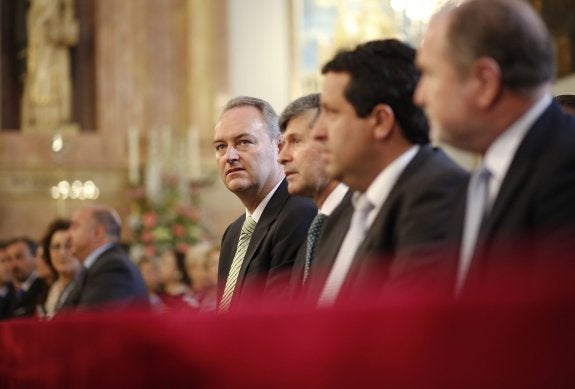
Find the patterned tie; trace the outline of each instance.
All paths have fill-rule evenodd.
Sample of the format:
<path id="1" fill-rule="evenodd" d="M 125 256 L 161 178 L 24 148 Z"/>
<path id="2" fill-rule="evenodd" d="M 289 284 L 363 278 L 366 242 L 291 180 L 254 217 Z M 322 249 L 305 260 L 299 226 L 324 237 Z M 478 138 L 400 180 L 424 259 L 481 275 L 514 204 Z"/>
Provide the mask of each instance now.
<path id="1" fill-rule="evenodd" d="M 253 232 L 257 223 L 249 215 L 243 223 L 236 251 L 235 255 L 233 259 L 226 283 L 223 295 L 220 303 L 219 310 L 224 311 L 228 310 L 230 305 L 234 290 L 242 264 L 244 258 Z"/>
<path id="2" fill-rule="evenodd" d="M 323 224 L 328 215 L 322 213 L 318 213 L 312 222 L 308 231 L 307 240 L 306 254 L 304 268 L 304 272 L 303 276 L 302 285 L 304 285 L 309 275 L 309 271 L 314 254 L 317 246 L 317 242 L 322 229 Z"/>
<path id="3" fill-rule="evenodd" d="M 369 213 L 373 210 L 374 206 L 365 195 L 361 195 L 354 206 L 354 211 L 349 228 L 343 241 L 327 280 L 319 300 L 318 305 L 323 306 L 329 306 L 333 304 L 338 295 L 353 261 L 357 250 L 364 238 L 367 226 L 367 220 Z"/>
<path id="4" fill-rule="evenodd" d="M 489 207 L 489 182 L 491 174 L 489 170 L 482 164 L 473 175 L 468 187 L 466 209 L 463 234 L 457 278 L 456 289 L 457 294 L 462 288 L 468 273 L 476 247 L 481 228 L 487 214 Z"/>

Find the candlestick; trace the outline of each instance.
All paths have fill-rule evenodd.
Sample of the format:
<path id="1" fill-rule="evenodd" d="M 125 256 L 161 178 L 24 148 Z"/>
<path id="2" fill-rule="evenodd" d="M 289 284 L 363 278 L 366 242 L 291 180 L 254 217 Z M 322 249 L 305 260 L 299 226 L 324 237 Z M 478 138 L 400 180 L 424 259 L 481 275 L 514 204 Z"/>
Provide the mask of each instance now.
<path id="1" fill-rule="evenodd" d="M 133 126 L 128 129 L 128 175 L 129 183 L 135 185 L 139 184 L 140 180 L 139 161 L 139 131 L 137 127 Z"/>

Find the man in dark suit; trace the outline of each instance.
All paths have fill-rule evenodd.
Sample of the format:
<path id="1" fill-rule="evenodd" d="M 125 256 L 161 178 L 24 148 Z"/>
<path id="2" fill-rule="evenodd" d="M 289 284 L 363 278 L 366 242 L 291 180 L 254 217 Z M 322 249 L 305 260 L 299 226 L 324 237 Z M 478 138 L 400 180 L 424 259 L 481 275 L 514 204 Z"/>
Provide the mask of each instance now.
<path id="1" fill-rule="evenodd" d="M 325 145 L 312 137 L 312 129 L 319 115 L 320 99 L 319 94 L 311 94 L 299 98 L 290 103 L 281 114 L 279 122 L 283 137 L 283 144 L 279 156 L 279 161 L 284 167 L 288 184 L 288 190 L 290 194 L 304 196 L 312 198 L 318 208 L 318 212 L 308 232 L 307 240 L 300 249 L 292 271 L 291 286 L 294 297 L 298 296 L 301 288 L 307 279 L 315 251 L 319 234 L 326 219 L 340 203 L 348 191 L 346 185 L 330 177 L 325 170 L 325 163 L 320 156 Z"/>
<path id="2" fill-rule="evenodd" d="M 218 306 L 220 311 L 239 306 L 259 303 L 263 299 L 287 297 L 290 272 L 298 249 L 306 237 L 309 226 L 317 211 L 312 201 L 308 199 L 289 195 L 283 168 L 277 161 L 281 140 L 277 115 L 268 103 L 260 99 L 249 97 L 238 97 L 227 103 L 215 127 L 214 144 L 219 172 L 226 187 L 238 197 L 246 208 L 246 212 L 227 228 L 222 239 L 218 276 Z"/>
<path id="3" fill-rule="evenodd" d="M 553 260 L 559 252 L 572 258 L 575 217 L 575 119 L 561 112 L 559 105 L 551 100 L 550 89 L 555 70 L 553 41 L 543 22 L 527 2 L 515 0 L 469 0 L 458 6 L 445 8 L 432 18 L 416 60 L 423 73 L 415 94 L 415 102 L 426 110 L 435 126 L 437 138 L 459 148 L 480 154 L 483 158 L 481 165 L 470 181 L 467 191 L 462 192 L 453 225 L 453 234 L 459 241 L 456 293 L 481 289 L 504 276 L 507 269 L 515 276 L 522 273 L 529 284 L 559 263 Z"/>
<path id="4" fill-rule="evenodd" d="M 9 317 L 9 313 L 10 303 L 13 297 L 13 292 L 12 275 L 10 267 L 10 259 L 6 251 L 6 242 L 0 242 L 0 319 L 3 319 Z"/>
<path id="5" fill-rule="evenodd" d="M 353 50 L 341 51 L 323 67 L 322 72 L 325 76 L 321 93 L 321 114 L 313 135 L 326 143 L 327 172 L 333 177 L 342 181 L 355 191 L 351 201 L 341 206 L 339 219 L 329 218 L 319 242 L 310 282 L 310 296 L 324 306 L 328 306 L 339 300 L 383 293 L 400 288 L 411 292 L 432 293 L 430 288 L 443 287 L 445 280 L 441 278 L 450 267 L 441 262 L 442 256 L 430 255 L 446 237 L 452 199 L 466 178 L 466 173 L 441 151 L 428 146 L 428 128 L 423 112 L 413 104 L 412 97 L 419 74 L 414 65 L 415 50 L 396 40 L 382 40 L 369 42 L 358 46 Z"/>
<path id="6" fill-rule="evenodd" d="M 13 289 L 8 296 L 8 317 L 33 316 L 36 312 L 37 306 L 42 303 L 41 298 L 47 287 L 45 283 L 37 277 L 35 269 L 35 256 L 38 246 L 36 242 L 26 237 L 18 237 L 8 242 L 6 246 L 6 252 L 10 268 L 12 275 Z"/>
<path id="7" fill-rule="evenodd" d="M 148 305 L 148 294 L 143 280 L 137 268 L 132 262 L 124 250 L 118 243 L 120 235 L 120 219 L 114 209 L 102 206 L 89 206 L 78 209 L 72 216 L 70 231 L 72 249 L 74 253 L 83 264 L 83 269 L 77 279 L 74 287 L 63 304 L 63 310 L 69 309 L 82 310 L 107 309 L 116 309 L 132 307 L 144 307 Z"/>

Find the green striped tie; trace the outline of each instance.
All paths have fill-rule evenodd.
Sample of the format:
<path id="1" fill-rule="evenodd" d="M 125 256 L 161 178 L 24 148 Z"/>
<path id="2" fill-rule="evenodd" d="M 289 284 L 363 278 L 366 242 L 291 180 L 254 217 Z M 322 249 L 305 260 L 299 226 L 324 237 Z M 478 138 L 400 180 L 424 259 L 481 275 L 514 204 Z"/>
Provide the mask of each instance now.
<path id="1" fill-rule="evenodd" d="M 241 266 L 247 250 L 251 237 L 256 225 L 256 222 L 249 215 L 243 223 L 237 247 L 226 282 L 224 291 L 219 308 L 220 311 L 225 311 L 229 308 Z"/>

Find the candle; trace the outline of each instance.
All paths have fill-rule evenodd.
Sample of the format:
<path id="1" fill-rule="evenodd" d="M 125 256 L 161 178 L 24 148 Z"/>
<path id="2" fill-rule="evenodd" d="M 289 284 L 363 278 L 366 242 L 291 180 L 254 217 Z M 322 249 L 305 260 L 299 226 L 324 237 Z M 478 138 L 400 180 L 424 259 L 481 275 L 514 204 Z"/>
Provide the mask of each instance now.
<path id="1" fill-rule="evenodd" d="M 139 131 L 137 127 L 133 126 L 128 129 L 128 175 L 129 183 L 135 185 L 139 184 L 140 179 L 139 162 Z"/>
<path id="2" fill-rule="evenodd" d="M 154 204 L 159 204 L 161 197 L 161 167 L 160 152 L 158 142 L 158 129 L 154 128 L 149 131 L 148 138 L 148 156 L 146 166 L 146 170 L 145 189 L 147 198 Z"/>
<path id="3" fill-rule="evenodd" d="M 202 175 L 201 170 L 201 160 L 200 147 L 199 136 L 198 132 L 195 128 L 191 127 L 188 132 L 188 150 L 189 172 L 191 180 L 195 180 L 200 179 Z"/>

